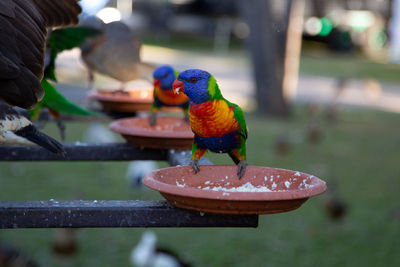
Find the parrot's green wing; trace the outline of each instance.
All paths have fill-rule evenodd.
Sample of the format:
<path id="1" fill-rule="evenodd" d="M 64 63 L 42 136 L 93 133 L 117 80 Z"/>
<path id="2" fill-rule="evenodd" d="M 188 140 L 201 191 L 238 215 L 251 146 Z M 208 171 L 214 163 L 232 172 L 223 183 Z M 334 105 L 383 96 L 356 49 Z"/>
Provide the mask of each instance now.
<path id="1" fill-rule="evenodd" d="M 41 84 L 45 92 L 45 96 L 39 103 L 36 108 L 30 111 L 31 116 L 37 113 L 37 109 L 42 109 L 40 108 L 46 107 L 58 112 L 73 115 L 77 115 L 86 116 L 90 115 L 97 116 L 98 114 L 87 110 L 82 108 L 75 104 L 71 102 L 58 92 L 56 88 L 50 83 L 47 80 L 43 79 Z"/>
<path id="2" fill-rule="evenodd" d="M 245 140 L 246 138 L 247 140 L 248 134 L 247 126 L 246 124 L 244 115 L 242 109 L 237 105 L 226 100 L 228 104 L 229 107 L 234 107 L 233 111 L 234 115 L 234 117 L 239 124 L 241 128 L 241 134 Z"/>
<path id="3" fill-rule="evenodd" d="M 240 127 L 240 134 L 242 141 L 239 148 L 238 147 L 237 151 L 240 155 L 244 156 L 244 159 L 246 159 L 246 140 L 248 136 L 248 132 L 247 127 L 245 120 L 244 114 L 239 106 L 226 100 L 226 103 L 227 101 L 229 107 L 233 107 L 233 111 L 235 120 L 239 123 Z M 239 164 L 239 157 L 238 159 L 235 153 L 229 152 L 230 157 L 234 160 L 235 164 Z"/>
<path id="4" fill-rule="evenodd" d="M 48 41 L 48 49 L 50 49 L 50 54 L 45 56 L 49 56 L 48 62 L 46 65 L 44 73 L 44 78 L 50 79 L 54 81 L 57 81 L 55 74 L 55 60 L 58 54 L 63 51 L 66 50 L 81 46 L 85 42 L 87 38 L 96 36 L 96 35 L 100 34 L 100 31 L 94 29 L 81 26 L 77 26 L 73 27 L 68 27 L 59 29 L 52 31 Z"/>

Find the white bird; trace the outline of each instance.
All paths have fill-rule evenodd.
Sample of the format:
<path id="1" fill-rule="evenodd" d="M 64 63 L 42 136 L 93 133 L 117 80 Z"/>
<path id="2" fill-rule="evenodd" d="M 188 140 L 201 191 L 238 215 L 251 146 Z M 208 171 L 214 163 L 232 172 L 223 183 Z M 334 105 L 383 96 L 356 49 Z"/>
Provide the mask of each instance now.
<path id="1" fill-rule="evenodd" d="M 59 142 L 43 133 L 37 130 L 37 128 L 28 119 L 23 116 L 16 110 L 10 106 L 4 103 L 0 102 L 0 145 L 32 145 L 36 144 L 52 152 L 64 155 L 65 151 L 63 147 Z"/>
<path id="2" fill-rule="evenodd" d="M 139 189 L 142 185 L 142 181 L 143 177 L 154 170 L 156 170 L 158 167 L 155 161 L 148 160 L 144 160 L 142 161 L 132 161 L 129 163 L 126 175 L 126 179 L 129 185 L 133 187 L 139 187 Z"/>
<path id="3" fill-rule="evenodd" d="M 181 260 L 171 253 L 166 250 L 157 248 L 156 246 L 157 238 L 153 231 L 145 231 L 142 236 L 141 240 L 137 246 L 133 249 L 130 256 L 130 260 L 133 266 L 142 267 L 171 267 L 190 266 Z"/>
<path id="4" fill-rule="evenodd" d="M 86 131 L 84 138 L 85 143 L 86 142 L 93 143 L 110 143 L 117 142 L 117 139 L 115 135 L 108 127 L 101 123 L 97 122 L 94 123 L 91 123 Z"/>

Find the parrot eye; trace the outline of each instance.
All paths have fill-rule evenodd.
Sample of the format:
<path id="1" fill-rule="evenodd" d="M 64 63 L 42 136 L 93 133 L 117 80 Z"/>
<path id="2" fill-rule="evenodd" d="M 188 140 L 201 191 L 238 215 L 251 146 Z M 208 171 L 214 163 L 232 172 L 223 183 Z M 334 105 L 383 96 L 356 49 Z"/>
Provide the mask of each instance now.
<path id="1" fill-rule="evenodd" d="M 197 82 L 197 78 L 195 77 L 191 77 L 190 80 L 191 83 L 193 83 Z"/>
<path id="2" fill-rule="evenodd" d="M 168 73 L 166 73 L 166 74 L 161 77 L 163 78 L 167 78 L 168 77 Z"/>

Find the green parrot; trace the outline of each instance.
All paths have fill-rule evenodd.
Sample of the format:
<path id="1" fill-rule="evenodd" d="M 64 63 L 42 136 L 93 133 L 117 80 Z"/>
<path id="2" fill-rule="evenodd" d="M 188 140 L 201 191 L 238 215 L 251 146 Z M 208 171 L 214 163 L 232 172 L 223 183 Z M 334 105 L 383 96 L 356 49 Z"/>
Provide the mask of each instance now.
<path id="1" fill-rule="evenodd" d="M 214 77 L 209 73 L 203 70 L 197 69 L 190 69 L 180 73 L 177 79 L 173 84 L 173 91 L 178 94 L 182 92 L 188 97 L 190 102 L 189 107 L 190 126 L 195 135 L 192 150 L 192 160 L 191 165 L 195 173 L 200 172 L 199 160 L 208 150 L 218 153 L 227 153 L 238 167 L 237 172 L 239 179 L 244 175 L 247 166 L 246 155 L 246 142 L 248 134 L 245 118 L 241 109 L 238 105 L 230 102 L 223 97 Z"/>
<path id="2" fill-rule="evenodd" d="M 72 27 L 63 28 L 52 31 L 48 40 L 46 52 L 44 76 L 41 82 L 41 84 L 45 92 L 45 95 L 42 100 L 38 103 L 34 109 L 28 110 L 32 120 L 33 120 L 38 118 L 42 109 L 47 108 L 52 116 L 56 118 L 59 129 L 60 127 L 62 139 L 64 136 L 64 126 L 60 120 L 60 113 L 73 115 L 86 116 L 90 115 L 97 116 L 98 114 L 85 109 L 73 103 L 64 97 L 50 82 L 50 80 L 57 82 L 57 79 L 55 73 L 55 61 L 58 54 L 62 51 L 78 47 L 84 43 L 86 39 L 95 36 L 100 33 L 96 30 L 80 26 Z"/>

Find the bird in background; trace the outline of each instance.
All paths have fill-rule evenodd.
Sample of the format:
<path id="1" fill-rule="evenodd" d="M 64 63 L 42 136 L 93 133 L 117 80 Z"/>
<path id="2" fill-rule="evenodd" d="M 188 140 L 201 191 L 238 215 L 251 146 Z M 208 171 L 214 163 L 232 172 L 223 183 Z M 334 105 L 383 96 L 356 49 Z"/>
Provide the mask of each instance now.
<path id="1" fill-rule="evenodd" d="M 28 119 L 23 116 L 16 110 L 12 107 L 4 103 L 0 102 L 0 144 L 5 145 L 31 145 L 36 144 L 43 147 L 51 152 L 63 155 L 66 153 L 62 145 L 54 139 L 38 131 L 36 127 Z"/>
<path id="2" fill-rule="evenodd" d="M 0 103 L 0 124 L 1 144 L 10 144 L 35 143 L 55 153 L 65 153 L 62 145 L 50 137 L 39 132 L 30 121 L 21 115 L 12 106 L 16 106 L 25 109 L 31 109 L 43 98 L 44 92 L 41 83 L 44 73 L 44 53 L 46 42 L 47 28 L 65 26 L 78 23 L 78 19 L 81 9 L 76 0 L 62 0 L 58 1 L 46 0 L 34 0 L 30 1 L 20 0 L 1 0 L 0 5 Z"/>
<path id="3" fill-rule="evenodd" d="M 120 90 L 123 90 L 126 82 L 138 79 L 145 79 L 152 82 L 152 74 L 156 66 L 148 63 L 142 62 L 140 56 L 141 42 L 138 36 L 123 22 L 117 21 L 105 24 L 101 21 L 88 17 L 82 20 L 81 25 L 95 28 L 103 31 L 97 37 L 89 40 L 81 46 L 81 57 L 88 69 L 88 85 L 89 89 L 93 89 L 94 71 L 103 74 L 122 82 Z"/>
<path id="4" fill-rule="evenodd" d="M 192 148 L 191 165 L 196 174 L 200 169 L 199 160 L 208 150 L 218 153 L 227 153 L 238 166 L 237 173 L 240 179 L 244 174 L 247 166 L 246 155 L 246 141 L 248 134 L 245 118 L 241 109 L 239 106 L 226 100 L 222 95 L 215 78 L 209 73 L 203 70 L 195 69 L 190 69 L 180 73 L 177 80 L 174 81 L 173 90 L 178 94 L 182 92 L 187 95 L 190 101 L 189 111 L 190 125 L 193 132 L 195 134 Z"/>
<path id="5" fill-rule="evenodd" d="M 64 139 L 64 130 L 65 128 L 60 118 L 60 114 L 65 114 L 83 116 L 96 116 L 98 114 L 85 109 L 73 103 L 61 94 L 51 82 L 57 82 L 57 78 L 55 72 L 55 62 L 59 53 L 79 46 L 83 44 L 86 40 L 100 33 L 96 30 L 81 26 L 62 28 L 52 31 L 49 36 L 45 53 L 45 65 L 44 76 L 41 82 L 42 87 L 45 92 L 43 99 L 37 104 L 35 108 L 29 111 L 32 120 L 39 118 L 41 111 L 46 108 L 48 109 L 50 114 L 54 117 L 61 132 L 62 139 Z"/>
<path id="6" fill-rule="evenodd" d="M 158 169 L 158 165 L 157 165 L 156 161 L 148 160 L 136 160 L 138 161 L 133 161 L 129 162 L 129 163 L 126 174 L 126 180 L 130 187 L 134 189 L 141 189 L 143 186 L 142 180 L 146 175 L 155 170 Z"/>
<path id="7" fill-rule="evenodd" d="M 0 266 L 3 267 L 36 267 L 40 266 L 37 262 L 30 258 L 21 251 L 20 248 L 13 247 L 7 244 L 1 243 L 0 244 Z"/>
<path id="8" fill-rule="evenodd" d="M 157 246 L 157 238 L 156 234 L 152 231 L 145 231 L 143 234 L 139 243 L 132 251 L 130 255 L 130 261 L 133 266 L 140 267 L 187 267 L 192 266 L 180 257 L 175 253 L 169 249 L 163 248 Z"/>
<path id="9" fill-rule="evenodd" d="M 327 191 L 326 194 L 324 202 L 324 206 L 323 206 L 327 214 L 331 220 L 335 221 L 339 221 L 343 219 L 347 214 L 349 209 L 348 205 L 338 191 L 338 187 L 336 183 L 332 182 L 333 183 L 330 183 Z"/>
<path id="10" fill-rule="evenodd" d="M 77 233 L 77 228 L 57 228 L 55 229 L 54 230 L 54 234 L 53 239 L 51 244 L 51 248 L 53 253 L 58 256 L 72 256 L 77 253 L 79 249 Z"/>
<path id="11" fill-rule="evenodd" d="M 189 122 L 188 111 L 189 105 L 189 101 L 188 97 L 184 94 L 175 94 L 173 91 L 172 86 L 179 73 L 175 71 L 171 66 L 166 65 L 162 65 L 156 69 L 153 73 L 154 82 L 154 89 L 153 94 L 154 100 L 152 106 L 150 118 L 150 125 L 156 125 L 157 113 L 162 107 L 179 107 L 183 109 L 185 120 Z"/>

